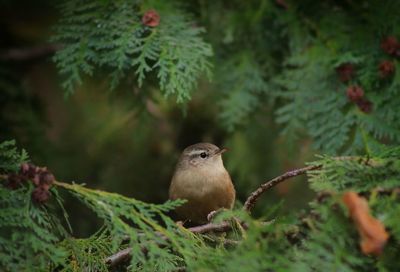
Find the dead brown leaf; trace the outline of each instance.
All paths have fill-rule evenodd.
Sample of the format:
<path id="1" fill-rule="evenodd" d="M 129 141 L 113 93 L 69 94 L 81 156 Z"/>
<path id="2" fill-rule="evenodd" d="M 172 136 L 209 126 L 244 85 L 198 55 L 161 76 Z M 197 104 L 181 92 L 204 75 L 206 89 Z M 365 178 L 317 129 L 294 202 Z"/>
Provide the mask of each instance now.
<path id="1" fill-rule="evenodd" d="M 356 225 L 359 233 L 361 237 L 361 241 L 360 243 L 361 249 L 364 254 L 372 254 L 377 256 L 381 254 L 386 243 L 389 237 L 389 235 L 386 231 L 383 224 L 377 219 L 370 215 L 367 201 L 356 193 L 351 191 L 348 191 L 343 196 L 343 201 L 349 211 L 350 215 L 352 219 Z"/>

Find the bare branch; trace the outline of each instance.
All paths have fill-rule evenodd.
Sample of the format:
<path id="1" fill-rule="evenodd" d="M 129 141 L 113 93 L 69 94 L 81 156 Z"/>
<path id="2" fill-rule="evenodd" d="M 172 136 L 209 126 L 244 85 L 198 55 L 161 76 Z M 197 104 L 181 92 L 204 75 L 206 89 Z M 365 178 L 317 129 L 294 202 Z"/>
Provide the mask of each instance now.
<path id="1" fill-rule="evenodd" d="M 223 232 L 228 231 L 232 229 L 232 223 L 230 222 L 224 221 L 220 223 L 209 223 L 202 225 L 194 227 L 188 228 L 187 230 L 193 233 L 197 234 L 201 234 L 209 232 Z M 105 263 L 110 266 L 115 266 L 130 259 L 132 247 L 127 248 L 122 250 L 105 259 Z M 244 229 L 248 229 L 248 225 L 244 223 L 240 223 Z M 142 252 L 147 253 L 147 250 L 144 246 L 141 248 Z M 125 240 L 129 240 L 128 236 Z M 231 241 L 226 242 L 230 243 Z M 236 241 L 235 242 L 237 245 Z"/>
<path id="2" fill-rule="evenodd" d="M 304 174 L 308 171 L 319 169 L 323 166 L 320 165 L 314 165 L 306 167 L 289 171 L 273 179 L 266 182 L 259 186 L 259 188 L 250 194 L 245 203 L 243 209 L 248 212 L 250 213 L 255 204 L 262 194 L 273 187 L 281 182 L 285 181 L 287 179 Z"/>
<path id="3" fill-rule="evenodd" d="M 226 221 L 224 221 L 220 223 L 209 223 L 202 225 L 194 227 L 188 228 L 189 231 L 196 234 L 201 234 L 209 232 L 223 232 L 227 231 L 231 229 L 231 223 Z"/>
<path id="4" fill-rule="evenodd" d="M 127 248 L 122 250 L 116 253 L 111 256 L 106 258 L 105 262 L 107 265 L 114 266 L 118 264 L 122 263 L 130 259 L 130 253 L 132 249 L 133 248 L 129 247 Z"/>

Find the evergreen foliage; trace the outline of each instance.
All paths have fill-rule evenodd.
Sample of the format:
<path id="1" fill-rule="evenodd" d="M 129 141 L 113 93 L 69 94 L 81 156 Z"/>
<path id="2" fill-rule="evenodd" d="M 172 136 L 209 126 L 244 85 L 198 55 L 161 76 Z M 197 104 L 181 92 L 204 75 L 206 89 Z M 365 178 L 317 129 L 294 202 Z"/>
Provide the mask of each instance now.
<path id="1" fill-rule="evenodd" d="M 75 89 L 75 84 L 83 82 L 82 74 L 94 75 L 98 68 L 109 71 L 111 85 L 115 87 L 122 79 L 130 79 L 134 70 L 139 87 L 153 70 L 156 74 L 161 91 L 166 95 L 175 94 L 179 102 L 188 101 L 202 73 L 211 74 L 211 44 L 215 52 L 214 82 L 207 87 L 215 92 L 220 112 L 219 117 L 224 128 L 231 132 L 244 124 L 267 103 L 275 106 L 277 122 L 283 125 L 282 133 L 292 140 L 305 133 L 314 139 L 313 146 L 324 153 L 333 154 L 366 154 L 366 138 L 389 141 L 395 144 L 400 142 L 398 116 L 400 71 L 396 53 L 388 54 L 380 44 L 388 37 L 400 37 L 398 11 L 400 7 L 396 1 L 382 1 L 371 0 L 356 4 L 341 2 L 294 2 L 283 6 L 270 1 L 238 3 L 232 6 L 213 2 L 194 4 L 192 8 L 198 10 L 199 18 L 206 25 L 208 44 L 200 36 L 205 29 L 196 26 L 191 17 L 182 11 L 191 5 L 179 5 L 174 3 L 114 1 L 70 1 L 60 6 L 63 16 L 56 28 L 54 39 L 65 46 L 54 58 L 61 73 L 67 77 L 64 86 L 69 94 Z M 160 23 L 155 28 L 141 24 L 141 17 L 148 9 L 155 9 L 160 15 Z M 353 101 L 346 96 L 346 90 L 352 86 L 360 86 L 364 93 L 361 100 Z M 390 63 L 384 75 L 380 67 L 383 61 Z M 342 65 L 348 65 L 348 71 L 339 70 Z"/>
<path id="2" fill-rule="evenodd" d="M 31 199 L 31 194 L 33 190 L 33 185 L 24 186 L 15 190 L 6 187 L 3 181 L 0 187 L 0 266 L 7 271 L 38 271 L 62 264 L 66 261 L 66 253 L 63 249 L 58 247 L 57 244 L 65 234 L 65 232 L 56 215 L 52 210 L 47 207 L 34 204 Z M 14 141 L 7 141 L 0 144 L 1 173 L 9 173 L 14 172 L 19 168 L 20 164 L 28 159 L 26 151 L 17 152 Z"/>
<path id="3" fill-rule="evenodd" d="M 291 271 L 365 271 L 373 264 L 373 260 L 362 255 L 358 248 L 358 234 L 353 224 L 349 224 L 349 220 L 346 216 L 345 212 L 341 209 L 333 209 L 333 205 L 341 201 L 329 200 L 328 203 L 313 203 L 313 212 L 319 217 L 318 220 L 309 218 L 309 228 L 306 232 L 307 238 L 303 240 L 300 246 L 296 249 L 295 256 L 295 261 L 291 267 Z"/>
<path id="4" fill-rule="evenodd" d="M 66 79 L 63 85 L 68 93 L 73 93 L 76 84 L 82 84 L 82 74 L 92 75 L 96 69 L 103 68 L 108 69 L 111 80 L 111 87 L 115 88 L 123 77 L 127 77 L 131 74 L 136 74 L 138 85 L 141 87 L 147 74 L 152 71 L 156 71 L 160 89 L 167 95 L 176 95 L 178 103 L 190 99 L 190 93 L 196 85 L 197 78 L 204 72 L 209 73 L 211 65 L 208 59 L 212 54 L 211 46 L 204 42 L 200 36 L 204 30 L 194 25 L 189 16 L 184 15 L 175 5 L 166 3 L 156 3 L 150 8 L 156 8 L 161 17 L 161 24 L 155 27 L 146 26 L 140 20 L 145 7 L 139 5 L 140 1 L 104 1 L 88 0 L 86 1 L 68 1 L 61 5 L 61 9 L 63 16 L 56 28 L 57 34 L 53 37 L 54 41 L 62 43 L 63 49 L 57 52 L 54 59 L 60 69 L 60 73 L 65 75 Z"/>
<path id="5" fill-rule="evenodd" d="M 224 92 L 224 96 L 220 103 L 222 111 L 220 115 L 221 122 L 229 131 L 233 131 L 236 126 L 246 123 L 248 117 L 260 104 L 260 98 L 262 94 L 266 94 L 269 86 L 265 80 L 258 63 L 255 60 L 251 53 L 247 52 L 227 61 L 221 70 L 221 77 L 218 82 L 222 91 Z"/>
<path id="6" fill-rule="evenodd" d="M 313 147 L 326 153 L 365 153 L 366 138 L 387 139 L 395 143 L 399 142 L 400 128 L 394 119 L 398 112 L 396 109 L 399 104 L 398 86 L 400 78 L 397 69 L 394 75 L 384 78 L 380 76 L 378 69 L 379 62 L 388 58 L 397 63 L 396 59 L 388 56 L 381 48 L 381 40 L 390 35 L 398 36 L 400 34 L 395 26 L 399 25 L 399 18 L 394 10 L 398 10 L 399 4 L 392 1 L 368 1 L 351 6 L 321 2 L 308 9 L 309 2 L 293 3 L 295 7 L 287 9 L 287 33 L 289 48 L 288 56 L 283 62 L 282 71 L 274 80 L 278 86 L 277 96 L 287 102 L 277 109 L 277 121 L 285 125 L 285 132 L 289 134 L 305 131 L 313 138 Z M 346 97 L 346 90 L 349 86 L 359 84 L 364 90 L 366 99 L 372 102 L 372 112 L 365 112 Z M 340 82 L 337 68 L 346 63 L 353 65 L 355 72 L 348 82 Z M 384 18 L 376 16 L 385 14 Z M 355 9 L 358 5 L 361 10 Z"/>
<path id="7" fill-rule="evenodd" d="M 16 172 L 19 168 L 20 165 L 28 160 L 28 155 L 26 151 L 22 149 L 19 153 L 16 148 L 15 145 L 15 140 L 11 140 L 9 141 L 5 141 L 1 143 L 0 144 L 0 173 L 12 172 Z"/>
<path id="8" fill-rule="evenodd" d="M 96 213 L 96 215 L 104 221 L 105 227 L 110 237 L 111 250 L 115 252 L 128 235 L 130 241 L 127 245 L 131 247 L 133 257 L 131 261 L 132 267 L 139 267 L 145 271 L 158 270 L 162 270 L 167 271 L 178 265 L 182 259 L 178 254 L 185 254 L 184 250 L 193 251 L 197 245 L 193 243 L 193 249 L 184 248 L 187 243 L 184 235 L 178 235 L 176 226 L 172 219 L 164 214 L 182 203 L 182 201 L 173 202 L 169 201 L 162 205 L 147 204 L 136 200 L 127 198 L 120 195 L 90 189 L 74 184 L 72 185 L 62 184 L 62 186 L 68 190 L 76 197 Z M 172 248 L 169 250 L 161 249 L 167 246 Z M 162 224 L 156 220 L 161 217 Z M 146 253 L 142 252 L 144 247 L 146 248 Z"/>
<path id="9" fill-rule="evenodd" d="M 14 191 L 7 186 L 7 178 L 3 175 L 0 190 L 1 245 L 0 260 L 6 271 L 51 271 L 56 268 L 62 271 L 110 271 L 105 259 L 120 249 L 129 248 L 132 257 L 129 265 L 123 266 L 130 271 L 171 271 L 184 268 L 190 271 L 246 271 L 250 270 L 259 271 L 271 270 L 278 271 L 320 271 L 324 270 L 357 271 L 363 270 L 394 271 L 399 269 L 397 260 L 400 256 L 400 230 L 397 216 L 400 210 L 399 179 L 400 167 L 399 163 L 400 148 L 386 148 L 375 157 L 336 157 L 323 156 L 312 164 L 322 165 L 321 169 L 310 173 L 312 188 L 322 195 L 311 204 L 310 210 L 290 217 L 280 216 L 267 223 L 239 211 L 224 213 L 216 218 L 216 223 L 233 217 L 240 218 L 232 221 L 232 230 L 222 235 L 216 233 L 194 234 L 179 226 L 165 214 L 183 201 L 167 202 L 161 205 L 149 204 L 117 194 L 87 188 L 81 185 L 56 182 L 51 190 L 52 196 L 56 201 L 40 204 L 33 202 L 31 196 L 32 184 L 25 184 Z M 356 191 L 368 197 L 373 216 L 381 220 L 391 237 L 381 256 L 377 258 L 363 254 L 359 247 L 360 237 L 341 199 L 342 193 L 349 190 Z M 93 211 L 104 223 L 104 227 L 90 237 L 77 239 L 65 230 L 54 207 L 62 207 L 62 201 L 57 193 L 61 189 L 65 189 Z M 26 152 L 19 153 L 12 142 L 2 143 L 2 164 L 9 168 L 1 168 L 3 173 L 13 172 L 27 157 Z M 238 225 L 238 219 L 247 224 L 247 231 Z M 273 218 L 266 216 L 264 220 Z"/>
<path id="10" fill-rule="evenodd" d="M 110 237 L 104 229 L 101 229 L 90 237 L 83 239 L 77 239 L 72 237 L 68 237 L 62 241 L 60 245 L 68 252 L 69 259 L 69 263 L 63 267 L 61 271 L 65 272 L 86 271 L 107 271 L 107 266 L 104 261 L 106 257 L 113 253 L 110 244 Z"/>
<path id="11" fill-rule="evenodd" d="M 69 0 L 60 4 L 61 18 L 55 27 L 52 40 L 62 46 L 53 59 L 59 71 L 65 78 L 63 86 L 69 96 L 89 76 L 99 78 L 105 74 L 112 90 L 123 84 L 136 85 L 151 99 L 156 84 L 164 96 L 174 96 L 179 103 L 189 102 L 195 89 L 207 88 L 219 110 L 216 117 L 227 131 L 232 132 L 249 124 L 253 117 L 267 107 L 272 109 L 286 139 L 293 141 L 306 135 L 311 137 L 313 146 L 323 154 L 309 164 L 322 167 L 308 173 L 310 187 L 317 195 L 305 211 L 274 217 L 278 205 L 264 208 L 270 213 L 256 219 L 242 210 L 222 212 L 212 222 L 229 222 L 230 230 L 223 232 L 195 233 L 177 224 L 167 215 L 184 201 L 168 201 L 163 204 L 150 204 L 118 194 L 93 189 L 74 183 L 55 182 L 50 190 L 51 197 L 39 203 L 32 198 L 34 179 L 18 183 L 16 187 L 10 186 L 9 179 L 29 158 L 24 150 L 18 151 L 13 140 L 0 143 L 0 267 L 5 271 L 304 271 L 400 271 L 400 147 L 400 111 L 400 70 L 399 66 L 400 44 L 395 40 L 400 38 L 400 2 L 371 0 L 355 1 L 218 1 L 198 1 L 187 3 L 177 1 Z M 342 197 L 349 190 L 366 199 L 372 217 L 382 223 L 390 238 L 381 245 L 382 252 L 376 256 L 364 253 L 359 243 L 364 237 Z M 65 209 L 61 197 L 64 193 L 72 196 L 92 212 L 103 224 L 100 230 L 87 237 L 76 238 L 67 219 L 75 214 Z M 114 267 L 105 260 L 120 250 L 128 250 L 131 258 Z M 14 94 L 12 84 L 3 78 L 4 69 L 2 64 L 0 86 L 8 90 L 1 104 L 6 104 Z M 213 82 L 197 88 L 203 74 L 214 78 Z M 149 25 L 143 18 L 150 12 L 160 18 Z M 95 124 L 100 128 L 104 119 Z M 123 117 L 130 119 L 131 113 Z M 197 21 L 206 27 L 199 27 Z"/>
<path id="12" fill-rule="evenodd" d="M 337 157 L 321 156 L 319 160 L 313 163 L 322 165 L 322 169 L 314 172 L 310 174 L 310 179 L 311 187 L 317 191 L 332 191 L 343 192 L 347 190 L 362 192 L 368 191 L 378 187 L 382 189 L 392 188 L 396 186 L 400 179 L 399 165 L 400 159 L 400 149 L 396 147 L 387 152 L 382 153 L 372 159 L 368 158 L 350 157 Z"/>

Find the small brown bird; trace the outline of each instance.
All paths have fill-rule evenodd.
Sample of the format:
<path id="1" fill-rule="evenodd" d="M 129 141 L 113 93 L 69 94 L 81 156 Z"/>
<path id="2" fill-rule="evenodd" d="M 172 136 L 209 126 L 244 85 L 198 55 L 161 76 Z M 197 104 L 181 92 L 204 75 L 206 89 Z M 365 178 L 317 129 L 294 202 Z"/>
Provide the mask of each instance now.
<path id="1" fill-rule="evenodd" d="M 169 197 L 171 200 L 180 199 L 187 199 L 186 203 L 176 209 L 176 213 L 183 219 L 198 223 L 202 223 L 207 222 L 207 215 L 211 212 L 223 208 L 231 209 L 235 200 L 235 190 L 229 174 L 225 168 L 221 156 L 226 150 L 209 143 L 199 143 L 187 147 L 182 153 L 176 167 L 171 183 L 169 191 Z"/>

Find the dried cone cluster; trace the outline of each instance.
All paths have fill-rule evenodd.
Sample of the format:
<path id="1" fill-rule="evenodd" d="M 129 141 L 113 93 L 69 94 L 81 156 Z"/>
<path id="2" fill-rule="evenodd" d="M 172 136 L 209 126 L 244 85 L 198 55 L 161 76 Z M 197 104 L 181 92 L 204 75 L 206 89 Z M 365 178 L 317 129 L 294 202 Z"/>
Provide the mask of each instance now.
<path id="1" fill-rule="evenodd" d="M 360 86 L 356 85 L 351 85 L 346 89 L 346 94 L 349 100 L 353 102 L 357 105 L 359 109 L 365 113 L 370 113 L 372 110 L 372 102 L 365 98 L 364 90 Z M 339 76 L 340 80 L 344 83 L 348 82 L 353 79 L 353 78 L 355 74 L 355 69 L 353 64 L 349 63 L 344 63 L 342 64 L 336 68 L 336 71 Z"/>
<path id="2" fill-rule="evenodd" d="M 366 113 L 370 113 L 373 108 L 373 103 L 366 98 L 364 91 L 361 86 L 355 85 L 349 85 L 346 91 L 346 94 L 349 100 L 355 103 L 362 112 Z M 400 44 L 394 36 L 387 36 L 382 40 L 380 45 L 382 50 L 389 55 L 395 57 L 400 57 Z M 341 82 L 345 83 L 351 81 L 355 75 L 355 69 L 353 64 L 349 63 L 343 63 L 335 69 L 337 73 Z M 382 60 L 378 66 L 380 78 L 387 78 L 393 75 L 395 71 L 395 65 L 393 61 L 389 60 Z"/>
<path id="3" fill-rule="evenodd" d="M 364 91 L 360 86 L 356 85 L 352 85 L 347 88 L 346 93 L 346 94 L 350 101 L 354 102 L 358 107 L 359 109 L 365 113 L 370 113 L 372 110 L 372 102 L 365 98 L 364 93 Z M 336 70 L 337 74 L 339 75 L 340 81 L 344 82 L 344 83 L 349 81 L 354 77 L 355 73 L 355 69 L 353 64 L 349 63 L 344 63 L 337 67 Z"/>
<path id="4" fill-rule="evenodd" d="M 379 69 L 380 75 L 382 78 L 386 78 L 392 75 L 393 74 L 395 70 L 395 66 L 393 62 L 388 60 L 383 60 L 379 65 Z"/>
<path id="5" fill-rule="evenodd" d="M 154 27 L 158 26 L 160 21 L 160 17 L 158 13 L 154 10 L 150 10 L 146 11 L 142 18 L 142 24 L 150 27 Z"/>
<path id="6" fill-rule="evenodd" d="M 355 71 L 354 66 L 350 63 L 346 63 L 342 64 L 336 68 L 336 72 L 338 73 L 339 77 L 342 82 L 346 82 L 350 81 L 353 77 L 355 73 Z"/>
<path id="7" fill-rule="evenodd" d="M 370 113 L 372 111 L 373 107 L 373 106 L 372 102 L 366 99 L 361 99 L 355 103 L 357 104 L 357 105 L 360 110 L 365 113 Z"/>
<path id="8" fill-rule="evenodd" d="M 38 167 L 32 164 L 24 163 L 21 166 L 19 173 L 13 174 L 8 175 L 8 182 L 7 186 L 12 189 L 20 188 L 26 182 L 30 181 L 34 184 L 35 188 L 32 193 L 32 198 L 35 202 L 40 203 L 45 203 L 49 199 L 50 195 L 49 190 L 55 179 L 54 175 L 48 171 L 46 167 Z"/>
<path id="9" fill-rule="evenodd" d="M 392 56 L 399 57 L 400 55 L 400 44 L 394 36 L 388 36 L 382 40 L 381 43 L 381 49 L 386 53 Z"/>
<path id="10" fill-rule="evenodd" d="M 364 97 L 364 91 L 360 86 L 356 85 L 352 86 L 349 86 L 346 91 L 347 96 L 349 100 L 353 102 L 357 105 L 359 109 L 365 113 L 370 113 L 372 110 L 372 104 L 369 100 Z"/>
<path id="11" fill-rule="evenodd" d="M 394 36 L 388 36 L 382 40 L 381 43 L 381 48 L 384 52 L 393 57 L 400 57 L 400 44 Z M 394 74 L 395 69 L 395 65 L 392 61 L 388 60 L 384 60 L 380 62 L 379 67 L 378 67 L 381 78 L 386 78 Z"/>
<path id="12" fill-rule="evenodd" d="M 351 101 L 356 102 L 360 100 L 364 97 L 364 92 L 362 88 L 360 86 L 354 85 L 355 86 L 350 86 L 348 87 L 346 92 L 347 96 Z"/>

